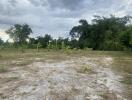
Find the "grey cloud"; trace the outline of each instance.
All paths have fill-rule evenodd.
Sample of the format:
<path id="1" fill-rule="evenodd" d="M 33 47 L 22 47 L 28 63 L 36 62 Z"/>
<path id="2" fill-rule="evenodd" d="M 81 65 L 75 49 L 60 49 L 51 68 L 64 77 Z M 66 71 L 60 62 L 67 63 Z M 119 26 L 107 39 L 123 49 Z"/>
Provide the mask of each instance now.
<path id="1" fill-rule="evenodd" d="M 36 6 L 42 5 L 41 4 L 40 0 L 29 0 L 31 4 L 32 3 L 35 7 Z"/>
<path id="2" fill-rule="evenodd" d="M 17 2 L 17 0 L 8 0 L 8 1 L 12 6 L 16 6 Z"/>
<path id="3" fill-rule="evenodd" d="M 48 0 L 49 6 L 54 9 L 54 8 L 58 8 L 72 10 L 81 9 L 81 7 L 83 3 L 84 0 Z"/>
<path id="4" fill-rule="evenodd" d="M 50 6 L 48 7 L 52 9 L 52 10 L 57 8 L 58 9 L 64 9 L 73 10 L 80 9 L 82 5 L 85 0 L 28 0 L 29 2 L 35 6 Z"/>
<path id="5" fill-rule="evenodd" d="M 5 19 L 7 20 L 1 18 L 0 21 L 1 26 L 2 25 L 4 24 L 7 25 L 11 25 L 15 23 L 13 21 L 8 19 L 9 20 Z"/>
<path id="6" fill-rule="evenodd" d="M 34 36 L 42 35 L 45 33 L 47 33 L 53 35 L 54 37 L 63 36 L 69 31 L 71 27 L 77 24 L 79 19 L 84 18 L 90 20 L 91 20 L 92 16 L 95 14 L 102 16 L 107 16 L 111 14 L 115 14 L 119 16 L 126 14 L 132 15 L 132 0 L 1 0 L 0 5 L 0 29 L 3 29 L 2 25 L 3 27 L 4 25 L 4 29 L 9 27 L 14 24 L 19 23 L 19 24 L 23 23 L 27 23 L 28 24 L 32 27 L 34 32 Z"/>
<path id="7" fill-rule="evenodd" d="M 32 5 L 33 3 L 33 5 L 38 7 L 39 6 L 46 6 L 47 5 L 47 1 L 45 0 L 28 0 Z"/>

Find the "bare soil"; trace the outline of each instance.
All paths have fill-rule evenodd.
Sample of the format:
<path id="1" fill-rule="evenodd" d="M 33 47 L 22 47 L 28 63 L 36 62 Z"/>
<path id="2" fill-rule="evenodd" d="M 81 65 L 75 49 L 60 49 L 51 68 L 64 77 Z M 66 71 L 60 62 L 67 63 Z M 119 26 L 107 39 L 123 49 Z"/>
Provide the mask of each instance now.
<path id="1" fill-rule="evenodd" d="M 27 59 L 21 58 L 13 60 L 10 60 L 10 64 L 7 65 L 10 66 L 6 72 L 0 73 L 0 100 L 130 100 L 132 99 L 130 94 L 132 93 L 131 88 L 132 90 L 132 84 L 127 84 L 123 83 L 124 77 L 126 76 L 126 72 L 121 72 L 120 70 L 113 68 L 116 64 L 117 66 L 117 61 L 115 57 L 107 55 L 99 56 L 93 55 L 95 56 L 81 55 L 83 56 L 77 55 L 79 56 L 69 55 L 55 55 L 55 54 L 48 57 L 47 56 L 43 57 L 37 56 L 28 58 L 29 61 L 27 63 Z M 129 59 L 131 64 L 132 60 Z M 128 74 L 131 76 L 131 73 Z M 26 63 L 24 62 L 26 59 Z"/>

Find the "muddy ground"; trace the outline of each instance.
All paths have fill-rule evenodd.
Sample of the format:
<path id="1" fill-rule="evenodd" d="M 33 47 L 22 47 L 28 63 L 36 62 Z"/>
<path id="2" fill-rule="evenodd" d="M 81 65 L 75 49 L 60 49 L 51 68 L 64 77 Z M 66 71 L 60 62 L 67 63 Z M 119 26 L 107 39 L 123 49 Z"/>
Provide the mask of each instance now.
<path id="1" fill-rule="evenodd" d="M 0 61 L 1 66 L 0 77 L 0 100 L 131 100 L 132 98 L 131 93 L 132 95 L 132 72 L 131 74 L 132 66 L 132 56 L 125 53 L 114 53 L 94 52 L 95 51 L 90 52 L 86 52 L 80 51 L 76 52 L 72 51 L 64 52 L 54 52 L 46 51 L 48 52 L 32 53 L 27 53 L 15 55 L 15 53 L 9 57 L 7 55 L 1 54 Z M 5 59 L 8 57 L 11 59 Z"/>

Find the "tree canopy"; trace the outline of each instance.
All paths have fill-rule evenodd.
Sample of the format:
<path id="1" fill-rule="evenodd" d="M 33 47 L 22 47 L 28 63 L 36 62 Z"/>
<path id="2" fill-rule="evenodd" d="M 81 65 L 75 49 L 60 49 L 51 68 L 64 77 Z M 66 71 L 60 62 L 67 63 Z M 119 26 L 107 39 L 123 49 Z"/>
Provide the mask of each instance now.
<path id="1" fill-rule="evenodd" d="M 26 42 L 26 39 L 28 39 L 30 34 L 32 33 L 32 30 L 29 25 L 25 24 L 21 25 L 19 24 L 15 24 L 15 25 L 11 27 L 11 28 L 6 31 L 7 35 L 8 33 L 11 39 L 12 38 L 15 43 L 21 43 L 19 44 Z"/>
<path id="2" fill-rule="evenodd" d="M 33 48 L 49 48 L 54 49 L 54 48 L 58 49 L 71 48 L 71 49 L 76 48 L 78 49 L 91 48 L 94 50 L 132 50 L 132 31 L 131 16 L 117 17 L 116 17 L 112 15 L 110 17 L 94 16 L 94 18 L 89 24 L 87 20 L 83 19 L 82 18 L 79 22 L 79 25 L 74 26 L 69 32 L 70 38 L 63 38 L 53 39 L 51 35 L 46 34 L 43 36 L 39 36 L 35 38 L 29 36 L 32 32 L 32 30 L 29 25 L 25 24 L 21 25 L 20 24 L 16 24 L 8 29 L 6 32 L 14 41 L 14 43 L 12 44 L 8 42 L 4 43 L 0 38 L 0 45 L 3 44 L 7 45 L 12 47 L 12 45 L 17 44 L 21 46 L 22 46 L 22 44 L 26 45 L 26 47 Z M 26 42 L 27 39 L 29 39 L 29 42 Z"/>
<path id="3" fill-rule="evenodd" d="M 77 37 L 79 38 L 78 45 L 81 45 L 78 47 L 82 48 L 89 47 L 94 49 L 95 50 L 99 49 L 102 50 L 108 49 L 109 50 L 117 50 L 122 48 L 122 46 L 120 42 L 121 33 L 124 33 L 124 34 L 128 36 L 127 34 L 132 34 L 130 29 L 129 28 L 129 33 L 128 30 L 129 25 L 127 25 L 130 21 L 131 17 L 130 16 L 126 16 L 122 17 L 121 18 L 117 17 L 111 15 L 111 16 L 107 18 L 108 17 L 94 16 L 94 19 L 92 20 L 92 24 L 87 24 L 89 23 L 85 20 L 81 20 L 79 21 L 80 25 L 76 26 L 73 27 L 70 32 L 70 37 L 71 35 L 72 39 L 76 39 Z M 131 47 L 129 42 L 130 45 L 126 47 Z M 123 32 L 127 32 L 127 33 L 125 33 Z M 129 38 L 131 37 L 130 35 Z M 128 38 L 127 36 L 126 38 Z M 122 41 L 123 43 L 123 40 Z"/>

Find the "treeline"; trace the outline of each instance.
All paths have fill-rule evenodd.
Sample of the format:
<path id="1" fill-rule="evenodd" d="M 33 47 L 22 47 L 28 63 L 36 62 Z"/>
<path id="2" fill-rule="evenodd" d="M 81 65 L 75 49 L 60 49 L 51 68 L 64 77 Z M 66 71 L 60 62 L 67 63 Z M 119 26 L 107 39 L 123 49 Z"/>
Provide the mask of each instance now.
<path id="1" fill-rule="evenodd" d="M 6 32 L 14 42 L 13 43 L 7 42 L 3 42 L 0 38 L 0 46 L 4 48 L 31 48 L 35 49 L 34 48 L 40 49 L 39 48 L 58 49 L 72 49 L 76 48 L 77 49 L 81 49 L 90 48 L 94 50 L 132 50 L 132 31 L 131 16 L 117 17 L 110 15 L 112 16 L 108 17 L 94 16 L 94 18 L 91 22 L 90 24 L 85 20 L 83 19 L 79 21 L 79 25 L 73 27 L 69 33 L 70 38 L 63 38 L 53 39 L 52 36 L 51 36 L 47 34 L 44 36 L 40 36 L 35 38 L 31 38 L 30 35 L 32 32 L 32 30 L 29 25 L 25 24 L 22 25 L 18 24 L 17 24 L 13 26 L 9 29 Z"/>
<path id="2" fill-rule="evenodd" d="M 10 42 L 8 41 L 4 42 L 1 38 L 0 41 L 0 49 L 9 48 L 25 49 L 43 49 L 41 48 L 48 49 L 73 49 L 71 45 L 71 43 L 69 39 L 67 38 L 64 39 L 60 37 L 57 39 L 53 39 L 51 36 L 51 35 L 46 34 L 45 36 L 41 36 L 34 38 L 29 37 L 28 39 L 23 42 Z"/>
<path id="3" fill-rule="evenodd" d="M 94 50 L 125 50 L 132 49 L 132 31 L 131 16 L 127 16 L 121 17 L 122 18 L 116 17 L 111 15 L 110 17 L 106 17 L 94 16 L 94 19 L 93 19 L 91 24 L 90 24 L 85 20 L 81 20 L 79 21 L 80 25 L 76 26 L 74 26 L 70 32 L 70 36 L 71 35 L 73 40 L 77 38 L 78 38 L 78 48 L 82 48 L 81 49 L 88 47 L 86 48 L 92 48 Z"/>

